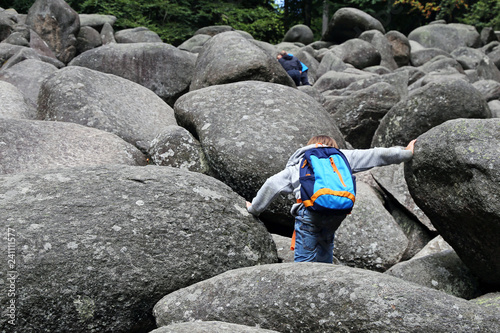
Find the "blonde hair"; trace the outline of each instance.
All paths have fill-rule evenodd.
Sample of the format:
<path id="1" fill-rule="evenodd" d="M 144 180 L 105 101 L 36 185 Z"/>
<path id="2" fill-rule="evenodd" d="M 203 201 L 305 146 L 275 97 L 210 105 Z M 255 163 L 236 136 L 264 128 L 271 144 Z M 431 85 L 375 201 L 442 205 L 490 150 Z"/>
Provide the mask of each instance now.
<path id="1" fill-rule="evenodd" d="M 328 136 L 324 135 L 313 136 L 308 142 L 307 145 L 314 144 L 321 144 L 332 147 L 339 149 L 337 142 L 332 138 Z"/>

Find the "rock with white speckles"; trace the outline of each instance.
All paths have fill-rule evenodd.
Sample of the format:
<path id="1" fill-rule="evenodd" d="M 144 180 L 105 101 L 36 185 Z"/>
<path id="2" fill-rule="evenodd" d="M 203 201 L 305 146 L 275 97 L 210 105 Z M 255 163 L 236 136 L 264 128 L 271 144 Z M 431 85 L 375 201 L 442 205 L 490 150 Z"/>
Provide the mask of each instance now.
<path id="1" fill-rule="evenodd" d="M 407 248 L 409 243 L 408 239 L 403 231 L 391 215 L 384 207 L 382 202 L 376 192 L 368 185 L 362 182 L 357 183 L 356 203 L 351 214 L 347 216 L 335 234 L 334 255 L 343 263 L 350 266 L 369 269 L 383 272 L 400 261 Z"/>
<path id="2" fill-rule="evenodd" d="M 275 58 L 237 32 L 233 31 L 219 33 L 205 43 L 198 57 L 194 74 L 190 87 L 191 91 L 214 85 L 218 85 L 235 82 L 252 80 L 277 83 L 289 86 L 295 86 L 294 82 Z"/>
<path id="3" fill-rule="evenodd" d="M 278 84 L 256 81 L 246 81 L 208 87 L 190 92 L 180 98 L 173 107 L 180 125 L 188 129 L 199 139 L 211 170 L 216 176 L 248 200 L 252 199 L 260 187 L 268 177 L 282 170 L 293 152 L 306 143 L 313 136 L 321 133 L 335 138 L 341 147 L 345 148 L 345 141 L 338 128 L 325 109 L 313 98 L 297 89 Z M 281 216 L 289 219 L 290 202 L 288 201 L 280 211 Z"/>
<path id="4" fill-rule="evenodd" d="M 42 84 L 38 99 L 38 119 L 71 122 L 113 133 L 145 152 L 149 149 L 152 140 L 163 131 L 166 126 L 177 125 L 173 110 L 170 106 L 150 90 L 136 83 L 112 74 L 107 74 L 86 68 L 75 66 L 70 66 L 62 69 L 47 78 Z"/>
<path id="5" fill-rule="evenodd" d="M 400 333 L 415 332 L 456 333 L 485 332 L 493 333 L 500 331 L 500 317 L 484 309 L 480 306 L 436 290 L 416 285 L 388 275 L 366 270 L 334 265 L 314 263 L 291 263 L 285 264 L 266 265 L 229 271 L 215 277 L 167 295 L 155 305 L 154 312 L 158 326 L 164 326 L 172 323 L 199 320 L 216 320 L 271 329 L 284 333 L 347 332 L 396 332 Z"/>
<path id="6" fill-rule="evenodd" d="M 46 78 L 58 70 L 56 66 L 45 62 L 34 59 L 28 59 L 18 63 L 7 69 L 0 71 L 0 80 L 8 82 L 16 86 L 23 94 L 27 99 L 32 107 L 36 109 L 37 105 L 37 101 L 41 85 Z"/>
<path id="7" fill-rule="evenodd" d="M 154 330 L 149 333 L 210 333 L 214 332 L 221 333 L 280 333 L 273 330 L 269 330 L 260 328 L 223 322 L 213 321 L 199 321 L 195 322 L 191 322 L 177 323 L 166 326 L 161 327 Z"/>
<path id="8" fill-rule="evenodd" d="M 66 64 L 76 55 L 76 36 L 80 27 L 80 22 L 78 13 L 74 10 L 63 0 L 36 0 L 29 10 L 26 19 L 26 25 L 36 32 L 49 46 L 59 60 Z"/>
<path id="9" fill-rule="evenodd" d="M 0 117 L 0 174 L 7 174 L 42 171 L 47 169 L 68 168 L 79 166 L 117 165 L 130 165 L 134 166 L 146 164 L 146 157 L 135 147 L 113 134 L 72 123 L 39 121 L 35 120 L 9 119 Z"/>
<path id="10" fill-rule="evenodd" d="M 498 314 L 500 311 L 500 292 L 492 292 L 494 293 L 489 293 L 474 299 L 470 301 L 473 302 L 494 313 Z"/>
<path id="11" fill-rule="evenodd" d="M 208 164 L 200 144 L 187 130 L 179 126 L 168 126 L 152 141 L 148 153 L 153 164 L 163 166 L 170 166 L 196 172 L 208 173 L 209 169 Z"/>
<path id="12" fill-rule="evenodd" d="M 457 119 L 448 121 L 428 131 L 419 137 L 416 144 L 413 159 L 405 164 L 405 177 L 411 194 L 416 203 L 429 218 L 441 236 L 456 252 L 461 259 L 481 281 L 500 287 L 500 195 L 500 118 L 490 119 Z"/>
<path id="13" fill-rule="evenodd" d="M 188 90 L 194 71 L 197 56 L 189 52 L 180 50 L 173 46 L 165 43 L 111 43 L 85 52 L 79 55 L 70 62 L 69 66 L 80 66 L 107 73 L 113 74 L 137 83 L 151 90 L 172 106 L 176 99 Z"/>
<path id="14" fill-rule="evenodd" d="M 436 230 L 429 219 L 421 209 L 416 204 L 410 194 L 404 176 L 404 164 L 399 164 L 397 165 L 392 165 L 374 168 L 370 172 L 378 185 L 401 205 L 409 212 L 415 216 L 428 230 L 435 232 Z"/>
<path id="15" fill-rule="evenodd" d="M 389 269 L 385 273 L 417 284 L 442 291 L 460 298 L 469 299 L 480 296 L 481 293 L 477 279 L 468 268 L 461 260 L 453 250 L 449 250 L 399 263 Z"/>
<path id="16" fill-rule="evenodd" d="M 439 82 L 431 82 L 412 92 L 409 97 L 396 104 L 382 119 L 372 141 L 372 147 L 382 146 L 389 147 L 396 145 L 406 146 L 409 142 L 430 129 L 441 124 L 450 119 L 463 118 L 491 118 L 491 112 L 484 97 L 469 83 L 462 80 L 450 80 Z"/>
<path id="17" fill-rule="evenodd" d="M 36 110 L 29 103 L 25 97 L 18 88 L 13 85 L 9 83 L 4 81 L 0 81 L 0 99 L 2 104 L 0 108 L 0 117 L 3 118 L 26 119 L 36 119 Z"/>
<path id="18" fill-rule="evenodd" d="M 0 176 L 0 220 L 5 224 L 0 235 L 2 239 L 7 239 L 7 230 L 15 240 L 15 268 L 9 268 L 7 259 L 0 261 L 0 281 L 7 281 L 9 271 L 16 270 L 16 328 L 18 332 L 77 332 L 84 328 L 85 332 L 147 332 L 155 328 L 151 309 L 162 296 L 234 268 L 277 262 L 277 253 L 272 237 L 261 223 L 246 211 L 245 201 L 220 181 L 202 174 L 169 167 L 150 166 L 144 167 L 115 166 L 104 167 L 68 169 L 4 176 Z M 4 314 L 5 306 L 0 319 L 0 331 L 10 331 L 9 318 Z M 1 304 L 7 304 L 10 299 L 6 292 L 0 294 Z M 7 242 L 0 242 L 0 250 L 7 254 Z"/>

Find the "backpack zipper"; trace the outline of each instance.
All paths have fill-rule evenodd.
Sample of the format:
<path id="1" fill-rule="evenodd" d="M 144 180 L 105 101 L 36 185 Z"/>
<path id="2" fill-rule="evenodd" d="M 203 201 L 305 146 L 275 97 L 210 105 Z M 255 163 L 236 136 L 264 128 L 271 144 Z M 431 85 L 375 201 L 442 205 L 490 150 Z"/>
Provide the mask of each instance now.
<path id="1" fill-rule="evenodd" d="M 333 157 L 330 157 L 330 161 L 333 169 L 334 171 L 338 176 L 340 180 L 344 187 L 347 187 L 343 180 L 343 179 L 339 171 L 334 162 Z"/>

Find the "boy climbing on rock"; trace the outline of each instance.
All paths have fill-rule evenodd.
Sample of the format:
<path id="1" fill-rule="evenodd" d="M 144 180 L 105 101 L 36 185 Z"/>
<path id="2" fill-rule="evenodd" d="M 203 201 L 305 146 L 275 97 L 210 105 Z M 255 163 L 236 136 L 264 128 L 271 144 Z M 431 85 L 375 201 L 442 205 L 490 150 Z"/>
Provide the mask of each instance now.
<path id="1" fill-rule="evenodd" d="M 302 198 L 306 195 L 305 190 L 304 179 L 310 176 L 302 171 L 308 163 L 312 163 L 310 159 L 314 149 L 323 148 L 340 156 L 345 155 L 335 163 L 332 157 L 326 156 L 326 166 L 330 163 L 334 169 L 333 173 L 339 176 L 342 186 L 347 186 L 349 179 L 344 175 L 345 183 L 341 175 L 344 171 L 338 170 L 336 164 L 341 164 L 347 159 L 346 168 L 353 173 L 367 170 L 374 167 L 400 163 L 409 161 L 413 155 L 415 140 L 411 141 L 405 149 L 400 147 L 344 150 L 339 154 L 338 146 L 335 140 L 329 136 L 321 135 L 310 139 L 306 146 L 299 149 L 290 157 L 284 170 L 268 178 L 251 203 L 247 201 L 247 208 L 250 213 L 257 216 L 264 211 L 279 194 L 286 194 L 293 193 L 298 202 L 291 207 L 291 214 L 295 217 L 294 248 L 294 262 L 314 262 L 333 263 L 333 256 L 334 236 L 336 231 L 354 203 L 354 194 L 344 191 L 321 190 L 310 198 Z M 315 210 L 315 201 L 319 202 L 323 199 L 317 199 L 326 192 L 325 198 L 336 196 L 335 200 L 352 200 L 350 208 L 335 210 L 322 209 Z M 318 158 L 312 157 L 313 162 L 317 163 Z"/>

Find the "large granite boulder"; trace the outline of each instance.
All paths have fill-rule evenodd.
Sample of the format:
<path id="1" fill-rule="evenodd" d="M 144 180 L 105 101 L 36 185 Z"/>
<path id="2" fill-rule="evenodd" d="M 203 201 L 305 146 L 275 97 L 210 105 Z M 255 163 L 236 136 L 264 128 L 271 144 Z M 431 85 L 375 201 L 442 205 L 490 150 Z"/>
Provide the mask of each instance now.
<path id="1" fill-rule="evenodd" d="M 370 30 L 362 33 L 359 37 L 361 39 L 368 42 L 375 47 L 375 48 L 379 53 L 381 58 L 380 65 L 390 70 L 394 70 L 398 68 L 398 64 L 396 63 L 394 54 L 393 49 L 394 44 L 390 43 L 389 39 L 381 32 L 377 30 Z"/>
<path id="2" fill-rule="evenodd" d="M 351 84 L 356 81 L 360 80 L 374 76 L 374 74 L 366 72 L 360 73 L 361 72 L 354 73 L 350 71 L 343 71 L 329 70 L 324 74 L 314 83 L 313 87 L 320 92 L 325 92 L 331 90 L 340 90 L 346 88 Z"/>
<path id="3" fill-rule="evenodd" d="M 297 89 L 278 84 L 256 81 L 246 81 L 208 87 L 190 92 L 179 99 L 174 108 L 179 124 L 189 130 L 200 141 L 212 173 L 249 201 L 254 197 L 257 191 L 267 178 L 283 169 L 291 154 L 297 149 L 306 144 L 311 137 L 320 133 L 329 135 L 336 139 L 341 147 L 345 147 L 345 142 L 339 130 L 325 109 L 313 98 Z M 283 203 L 274 208 L 270 207 L 273 223 L 291 223 L 289 211 L 291 201 L 285 198 Z"/>
<path id="4" fill-rule="evenodd" d="M 80 24 L 81 27 L 87 26 L 96 29 L 97 31 L 101 31 L 105 24 L 108 24 L 112 26 L 114 25 L 117 19 L 118 18 L 112 15 L 94 14 L 79 14 Z"/>
<path id="5" fill-rule="evenodd" d="M 336 139 L 341 146 L 345 148 L 345 143 L 340 132 L 325 110 L 316 100 L 296 89 L 282 85 L 256 81 L 248 81 L 214 86 L 190 92 L 179 99 L 174 108 L 179 124 L 188 129 L 199 139 L 212 170 L 218 177 L 246 199 L 252 199 L 263 182 L 270 176 L 284 169 L 289 157 L 295 150 L 306 144 L 309 139 L 318 133 L 329 135 Z"/>
<path id="6" fill-rule="evenodd" d="M 280 333 L 273 330 L 269 330 L 260 328 L 223 322 L 213 321 L 199 321 L 195 322 L 191 322 L 177 323 L 166 326 L 161 327 L 154 330 L 149 333 L 209 333 L 213 332 L 222 333 Z"/>
<path id="7" fill-rule="evenodd" d="M 407 37 L 402 33 L 398 31 L 392 30 L 385 34 L 385 36 L 391 45 L 392 47 L 394 61 L 396 62 L 399 67 L 407 66 L 410 62 L 411 46 L 409 41 Z"/>
<path id="8" fill-rule="evenodd" d="M 404 177 L 404 164 L 399 164 L 397 165 L 391 165 L 375 168 L 370 170 L 371 175 L 380 188 L 411 214 L 416 217 L 418 221 L 424 225 L 429 230 L 434 232 L 436 230 L 429 219 L 421 209 L 417 206 L 410 193 Z"/>
<path id="9" fill-rule="evenodd" d="M 500 310 L 500 292 L 493 292 L 486 294 L 472 300 L 470 301 L 481 306 L 486 309 L 491 311 L 493 313 L 498 313 Z"/>
<path id="10" fill-rule="evenodd" d="M 326 30 L 322 36 L 322 41 L 328 41 L 337 43 L 341 43 L 353 38 L 357 38 L 362 32 L 375 29 L 385 34 L 385 30 L 380 21 L 368 14 L 358 9 L 350 7 L 345 7 L 336 11 L 329 22 Z"/>
<path id="11" fill-rule="evenodd" d="M 70 66 L 80 66 L 106 73 L 114 74 L 137 83 L 151 90 L 172 106 L 177 98 L 188 90 L 195 68 L 196 56 L 190 52 L 182 51 L 171 45 L 163 43 L 129 43 L 125 44 L 111 43 L 88 51 L 78 56 L 69 63 Z"/>
<path id="12" fill-rule="evenodd" d="M 463 118 L 490 118 L 491 114 L 486 101 L 479 91 L 469 83 L 462 80 L 450 80 L 438 82 L 431 82 L 424 86 L 413 91 L 408 98 L 396 104 L 385 116 L 381 121 L 380 125 L 375 134 L 371 146 L 382 146 L 387 147 L 395 145 L 404 145 L 421 134 L 450 119 Z"/>
<path id="13" fill-rule="evenodd" d="M 155 327 L 151 313 L 155 303 L 166 294 L 232 269 L 278 261 L 272 238 L 263 225 L 246 211 L 245 201 L 224 184 L 208 176 L 175 168 L 150 166 L 144 167 L 113 166 L 93 168 L 69 169 L 0 177 L 0 219 L 8 223 L 16 239 L 16 271 L 18 276 L 16 294 L 17 332 L 148 332 Z M 4 281 L 9 270 L 5 259 L 0 265 L 0 279 Z M 0 317 L 0 331 L 8 330 L 7 316 Z M 7 292 L 0 295 L 2 304 L 8 304 Z M 7 254 L 7 242 L 1 242 L 0 249 Z M 6 239 L 7 227 L 2 230 L 2 238 Z"/>
<path id="14" fill-rule="evenodd" d="M 454 332 L 497 332 L 500 328 L 500 319 L 498 314 L 494 314 L 473 303 L 436 290 L 420 286 L 385 274 L 349 267 L 315 263 L 292 263 L 269 265 L 233 270 L 166 296 L 155 305 L 154 312 L 158 326 L 162 326 L 181 321 L 208 320 L 217 320 L 293 333 L 334 332 L 410 332 L 414 331 L 443 333 Z"/>
<path id="15" fill-rule="evenodd" d="M 126 165 L 146 165 L 145 156 L 137 149 L 113 134 L 71 123 L 0 118 L 0 174 L 9 174 L 44 170 L 54 168 L 65 168 L 79 166 L 90 166 L 119 164 Z"/>
<path id="16" fill-rule="evenodd" d="M 77 36 L 77 43 L 76 45 L 78 54 L 82 53 L 102 45 L 102 40 L 101 36 L 99 32 L 93 28 L 88 26 L 83 26 L 85 27 L 81 27 Z"/>
<path id="17" fill-rule="evenodd" d="M 277 60 L 253 43 L 237 32 L 225 32 L 216 35 L 205 43 L 202 50 L 198 56 L 194 73 L 190 88 L 191 91 L 210 86 L 242 81 L 252 80 L 277 83 L 291 86 L 295 86 L 292 80 Z"/>
<path id="18" fill-rule="evenodd" d="M 442 252 L 398 263 L 384 273 L 424 286 L 445 292 L 451 295 L 469 300 L 482 295 L 476 278 L 453 250 L 448 250 Z"/>
<path id="19" fill-rule="evenodd" d="M 173 109 L 150 90 L 136 83 L 111 74 L 106 74 L 83 67 L 69 66 L 54 73 L 43 82 L 38 99 L 38 119 L 71 122 L 113 133 L 145 152 L 149 149 L 152 140 L 163 131 L 166 126 L 177 125 Z"/>
<path id="20" fill-rule="evenodd" d="M 137 27 L 135 28 L 125 29 L 115 32 L 115 38 L 117 43 L 162 43 L 162 40 L 157 33 L 145 27 Z"/>
<path id="21" fill-rule="evenodd" d="M 347 66 L 338 55 L 330 50 L 325 52 L 317 68 L 316 73 L 317 78 L 321 77 L 324 74 L 329 71 L 341 72 L 347 68 Z"/>
<path id="22" fill-rule="evenodd" d="M 203 46 L 208 40 L 212 38 L 213 37 L 205 34 L 197 34 L 199 35 L 195 35 L 188 39 L 178 46 L 179 49 L 182 50 L 194 53 L 198 53 L 201 52 Z"/>
<path id="23" fill-rule="evenodd" d="M 14 28 L 18 22 L 17 16 L 15 12 L 3 10 L 2 12 L 0 9 L 0 41 L 2 41 L 6 39 L 14 30 Z"/>
<path id="24" fill-rule="evenodd" d="M 286 33 L 283 39 L 283 42 L 296 42 L 301 43 L 305 45 L 307 45 L 313 42 L 314 40 L 314 34 L 310 27 L 301 23 L 290 28 Z"/>
<path id="25" fill-rule="evenodd" d="M 378 50 L 369 42 L 359 38 L 354 38 L 345 42 L 340 45 L 335 47 L 338 51 L 337 51 L 341 58 L 344 63 L 350 64 L 356 68 L 361 69 L 372 66 L 380 65 L 381 61 L 381 56 Z"/>
<path id="26" fill-rule="evenodd" d="M 14 65 L 8 69 L 0 70 L 0 80 L 8 82 L 17 87 L 23 94 L 29 103 L 33 108 L 37 108 L 37 101 L 41 86 L 44 80 L 59 69 L 56 66 L 36 59 L 28 59 Z"/>
<path id="27" fill-rule="evenodd" d="M 418 138 L 413 159 L 406 166 L 405 174 L 410 192 L 415 201 L 430 219 L 440 234 L 453 248 L 465 264 L 484 282 L 500 287 L 500 244 L 498 240 L 500 236 L 500 202 L 499 198 L 500 170 L 500 118 L 484 119 L 458 119 L 449 121 L 428 131 Z"/>
<path id="28" fill-rule="evenodd" d="M 184 128 L 179 126 L 172 125 L 164 128 L 162 132 L 152 140 L 148 153 L 151 163 L 156 165 L 177 167 L 182 169 L 209 174 L 209 167 L 200 143 L 195 137 Z"/>
<path id="29" fill-rule="evenodd" d="M 36 119 L 36 109 L 30 105 L 20 90 L 16 87 L 8 82 L 0 81 L 0 99 L 1 103 L 0 112 L 0 118 L 30 119 Z"/>
<path id="30" fill-rule="evenodd" d="M 401 98 L 400 94 L 389 83 L 381 82 L 347 95 L 338 97 L 325 106 L 328 111 L 332 116 L 347 141 L 355 148 L 369 148 L 374 134 L 380 123 L 380 121 L 385 115 Z"/>
<path id="31" fill-rule="evenodd" d="M 384 207 L 382 202 L 375 191 L 368 185 L 362 182 L 357 182 L 356 203 L 352 212 L 353 213 L 348 215 L 335 234 L 335 241 L 334 254 L 341 262 L 352 267 L 363 268 L 383 272 L 400 261 L 407 248 L 409 243 L 406 236 L 394 219 Z"/>
<path id="32" fill-rule="evenodd" d="M 73 59 L 76 54 L 76 37 L 80 28 L 80 22 L 78 13 L 71 8 L 64 0 L 36 0 L 29 10 L 26 19 L 26 24 L 40 36 L 49 46 L 59 60 L 66 64 Z"/>
<path id="33" fill-rule="evenodd" d="M 437 48 L 449 53 L 450 53 L 460 47 L 480 47 L 481 45 L 480 35 L 474 27 L 462 24 L 432 24 L 419 27 L 409 33 L 408 38 L 417 42 L 427 48 Z"/>

